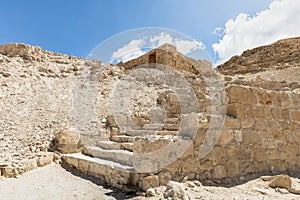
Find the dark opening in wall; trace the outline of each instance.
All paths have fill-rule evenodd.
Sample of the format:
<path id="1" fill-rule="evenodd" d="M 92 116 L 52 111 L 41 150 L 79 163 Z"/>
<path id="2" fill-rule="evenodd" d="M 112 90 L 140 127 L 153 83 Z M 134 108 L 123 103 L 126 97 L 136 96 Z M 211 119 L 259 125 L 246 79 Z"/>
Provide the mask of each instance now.
<path id="1" fill-rule="evenodd" d="M 149 55 L 149 58 L 148 63 L 156 63 L 156 53 L 153 53 Z"/>

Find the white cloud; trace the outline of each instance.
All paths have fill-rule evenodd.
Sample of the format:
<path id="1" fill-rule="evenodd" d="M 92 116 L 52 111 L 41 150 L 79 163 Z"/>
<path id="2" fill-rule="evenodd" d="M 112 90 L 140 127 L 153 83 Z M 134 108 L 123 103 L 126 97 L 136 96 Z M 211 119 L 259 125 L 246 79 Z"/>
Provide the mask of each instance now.
<path id="1" fill-rule="evenodd" d="M 178 51 L 184 54 L 188 54 L 198 49 L 205 49 L 205 48 L 204 44 L 200 42 L 191 41 L 176 39 L 175 40 L 174 42 L 176 47 Z"/>
<path id="2" fill-rule="evenodd" d="M 221 36 L 225 35 L 224 34 L 225 29 L 222 27 L 216 27 L 214 31 L 213 30 L 213 35 Z"/>
<path id="3" fill-rule="evenodd" d="M 156 48 L 166 43 L 172 44 L 172 45 L 176 46 L 177 50 L 185 55 L 199 49 L 205 49 L 204 43 L 191 40 L 186 40 L 179 38 L 174 38 L 169 34 L 165 32 L 162 32 L 157 35 L 146 37 L 142 39 L 138 39 L 130 41 L 129 43 L 120 48 L 113 52 L 113 54 L 110 60 L 111 63 L 125 62 L 140 56 L 146 53 L 145 49 L 151 49 Z"/>
<path id="4" fill-rule="evenodd" d="M 113 54 L 110 61 L 111 63 L 124 62 L 128 61 L 141 55 L 145 53 L 142 51 L 142 47 L 145 43 L 145 41 L 141 39 L 137 39 L 139 40 L 133 40 L 129 42 L 129 43 L 113 52 Z"/>
<path id="5" fill-rule="evenodd" d="M 168 33 L 162 32 L 158 35 L 157 36 L 153 36 L 152 38 L 150 38 L 151 47 L 152 46 L 155 48 L 160 46 L 166 43 L 173 44 L 173 39 Z"/>
<path id="6" fill-rule="evenodd" d="M 167 33 L 163 32 L 162 31 L 159 35 L 155 36 L 150 39 L 151 45 L 152 47 L 156 48 L 166 43 L 172 44 L 172 45 L 176 46 L 177 50 L 185 55 L 190 53 L 198 49 L 205 49 L 204 43 L 190 40 L 185 40 L 177 38 L 174 38 Z"/>
<path id="7" fill-rule="evenodd" d="M 250 49 L 255 47 L 272 43 L 280 39 L 292 37 L 300 36 L 300 0 L 277 0 L 272 2 L 267 10 L 262 11 L 252 17 L 243 13 L 239 14 L 235 20 L 231 19 L 226 22 L 223 38 L 219 42 L 212 45 L 213 49 L 218 55 L 220 59 L 219 64 L 224 62 L 234 55 L 239 55 L 245 50 Z M 215 31 L 218 32 L 219 28 Z"/>

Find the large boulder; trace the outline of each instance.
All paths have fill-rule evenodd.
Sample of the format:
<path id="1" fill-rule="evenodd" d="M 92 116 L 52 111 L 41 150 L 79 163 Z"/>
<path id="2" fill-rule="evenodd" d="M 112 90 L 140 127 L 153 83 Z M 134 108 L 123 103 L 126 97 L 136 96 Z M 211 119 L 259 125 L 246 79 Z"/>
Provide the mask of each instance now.
<path id="1" fill-rule="evenodd" d="M 73 153 L 78 152 L 78 150 L 80 139 L 80 135 L 78 131 L 76 129 L 70 128 L 71 129 L 66 129 L 57 133 L 53 141 L 53 148 L 58 151 L 65 154 L 66 153 Z"/>

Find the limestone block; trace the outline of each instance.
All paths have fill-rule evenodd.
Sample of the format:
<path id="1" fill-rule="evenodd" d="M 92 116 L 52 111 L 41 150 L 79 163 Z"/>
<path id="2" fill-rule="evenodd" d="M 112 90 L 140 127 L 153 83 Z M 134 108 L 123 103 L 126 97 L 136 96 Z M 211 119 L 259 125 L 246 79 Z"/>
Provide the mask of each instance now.
<path id="1" fill-rule="evenodd" d="M 250 160 L 252 159 L 252 146 L 250 145 L 237 145 L 235 149 L 235 154 L 237 159 L 241 161 Z M 245 141 L 246 144 L 250 144 L 248 143 Z"/>
<path id="2" fill-rule="evenodd" d="M 78 166 L 78 159 L 77 158 L 69 157 L 64 157 L 61 159 L 65 160 L 66 163 L 72 167 L 73 167 L 77 168 Z"/>
<path id="3" fill-rule="evenodd" d="M 254 125 L 253 129 L 257 131 L 267 131 L 269 128 L 269 122 L 267 120 L 259 119 L 261 120 L 256 120 Z"/>
<path id="4" fill-rule="evenodd" d="M 244 117 L 250 119 L 255 119 L 256 117 L 256 111 L 254 106 L 252 105 L 244 105 L 244 110 L 243 108 L 244 113 Z"/>
<path id="5" fill-rule="evenodd" d="M 122 170 L 115 168 L 113 168 L 112 171 L 111 175 L 110 179 L 111 178 L 118 184 L 124 185 L 128 184 L 132 184 L 128 181 L 130 181 L 131 174 L 132 173 L 126 170 Z"/>
<path id="6" fill-rule="evenodd" d="M 74 129 L 67 129 L 62 131 L 61 131 L 56 134 L 54 140 L 54 148 L 61 152 L 62 153 L 73 153 L 77 151 L 78 144 L 80 140 L 80 135 L 78 131 Z"/>
<path id="7" fill-rule="evenodd" d="M 233 130 L 223 130 L 222 129 L 221 134 L 218 140 L 218 144 L 221 145 L 226 145 L 230 144 L 233 140 L 234 139 L 234 135 Z"/>
<path id="8" fill-rule="evenodd" d="M 226 153 L 227 153 L 225 149 L 223 148 L 225 147 L 214 147 L 212 150 L 204 159 L 211 160 L 213 163 L 213 165 L 221 164 L 225 164 L 227 155 Z"/>
<path id="9" fill-rule="evenodd" d="M 285 152 L 282 152 L 278 150 L 269 150 L 265 153 L 267 153 L 267 159 L 274 160 L 284 160 L 286 159 L 286 155 Z"/>
<path id="10" fill-rule="evenodd" d="M 257 95 L 249 88 L 238 86 L 229 86 L 231 87 L 227 88 L 229 99 L 229 103 L 236 103 L 247 104 L 256 105 L 258 101 L 257 100 Z"/>
<path id="11" fill-rule="evenodd" d="M 266 155 L 267 157 L 265 149 L 261 146 L 263 145 L 254 145 L 253 148 L 253 157 L 255 161 L 260 162 L 265 161 L 266 159 Z"/>
<path id="12" fill-rule="evenodd" d="M 277 120 L 281 118 L 281 109 L 278 107 L 271 107 L 270 109 L 272 117 L 273 120 Z"/>
<path id="13" fill-rule="evenodd" d="M 271 105 L 272 103 L 272 98 L 271 94 L 265 91 L 261 90 L 259 90 L 257 94 L 258 98 L 258 102 L 263 105 Z"/>
<path id="14" fill-rule="evenodd" d="M 228 160 L 226 163 L 227 175 L 228 177 L 232 177 L 238 175 L 240 173 L 239 168 L 239 162 L 236 160 Z"/>
<path id="15" fill-rule="evenodd" d="M 278 147 L 278 142 L 276 141 L 268 140 L 264 142 L 264 144 L 267 150 L 268 149 L 277 149 Z"/>
<path id="16" fill-rule="evenodd" d="M 241 130 L 234 130 L 234 137 L 236 142 L 241 143 L 243 142 L 243 135 Z"/>
<path id="17" fill-rule="evenodd" d="M 283 141 L 281 142 L 286 141 L 286 133 L 283 131 L 277 130 L 279 131 L 274 131 L 273 134 L 273 138 L 278 141 Z"/>
<path id="18" fill-rule="evenodd" d="M 281 113 L 280 111 L 281 114 L 280 115 L 282 120 L 290 121 L 291 120 L 290 115 L 290 113 L 288 109 L 281 109 Z"/>
<path id="19" fill-rule="evenodd" d="M 254 127 L 255 120 L 253 119 L 241 119 L 241 128 L 244 129 L 250 129 Z"/>
<path id="20" fill-rule="evenodd" d="M 269 130 L 272 131 L 281 131 L 282 129 L 281 123 L 279 121 L 275 120 L 270 120 L 269 122 L 268 120 Z"/>
<path id="21" fill-rule="evenodd" d="M 300 147 L 298 145 L 300 144 L 287 144 L 285 149 L 287 161 L 291 162 L 289 163 L 297 164 L 295 163 L 299 162 L 299 156 L 296 156 L 299 154 L 299 150 L 297 151 L 294 150 Z"/>
<path id="22" fill-rule="evenodd" d="M 224 165 L 216 165 L 218 166 L 214 167 L 213 172 L 213 178 L 221 179 L 219 178 L 225 178 L 227 175 L 226 169 Z"/>
<path id="23" fill-rule="evenodd" d="M 94 162 L 90 162 L 89 166 L 89 170 L 88 174 L 92 176 L 99 177 L 104 176 L 102 175 L 110 176 L 111 172 L 111 170 L 109 170 L 109 169 L 106 165 L 102 165 Z"/>
<path id="24" fill-rule="evenodd" d="M 180 167 L 181 173 L 189 174 L 196 173 L 198 170 L 199 162 L 193 157 L 191 156 L 185 159 L 181 162 L 181 166 Z"/>
<path id="25" fill-rule="evenodd" d="M 10 167 L 2 167 L 1 169 L 0 167 L 1 175 L 7 178 L 13 178 L 20 174 L 24 172 L 24 170 L 20 168 Z"/>
<path id="26" fill-rule="evenodd" d="M 275 107 L 281 107 L 281 98 L 282 98 L 280 93 L 275 91 L 273 91 L 269 94 L 271 94 L 272 101 L 272 105 Z"/>
<path id="27" fill-rule="evenodd" d="M 291 120 L 295 121 L 300 122 L 300 109 L 296 109 L 298 110 L 295 109 L 294 110 L 290 110 L 290 112 Z M 299 106 L 300 108 L 300 105 L 298 105 Z"/>
<path id="28" fill-rule="evenodd" d="M 36 159 L 32 159 L 27 161 L 24 163 L 24 170 L 25 172 L 33 170 L 37 168 L 38 167 L 37 164 L 37 160 Z"/>
<path id="29" fill-rule="evenodd" d="M 291 178 L 287 175 L 283 175 L 283 174 L 281 175 L 277 175 L 275 179 L 272 180 L 269 184 L 270 187 L 275 188 L 279 187 L 280 188 L 290 189 L 292 186 L 292 182 Z"/>
<path id="30" fill-rule="evenodd" d="M 240 119 L 232 118 L 225 118 L 224 122 L 224 126 L 226 126 L 223 128 L 227 128 L 237 130 L 241 128 L 241 124 Z"/>
<path id="31" fill-rule="evenodd" d="M 266 119 L 265 114 L 265 108 L 262 106 L 255 106 L 254 108 L 255 118 L 256 120 L 265 119 Z"/>
<path id="32" fill-rule="evenodd" d="M 90 166 L 90 161 L 81 159 L 78 161 L 78 169 L 83 172 L 88 173 L 89 171 L 89 167 L 90 169 L 89 164 Z"/>
<path id="33" fill-rule="evenodd" d="M 243 119 L 245 115 L 244 114 L 244 107 L 243 105 L 234 103 L 235 104 L 228 104 L 227 106 L 226 113 L 228 116 L 241 119 L 242 117 Z"/>
<path id="34" fill-rule="evenodd" d="M 239 160 L 239 169 L 241 173 L 251 173 L 255 171 L 255 165 L 254 167 L 253 162 L 249 161 L 243 161 Z"/>
<path id="35" fill-rule="evenodd" d="M 260 132 L 258 131 L 253 130 L 249 129 L 244 129 L 246 130 L 242 130 L 242 132 L 244 144 L 260 144 L 262 139 L 260 135 Z"/>
<path id="36" fill-rule="evenodd" d="M 159 180 L 159 185 L 167 185 L 167 184 L 172 178 L 171 174 L 167 171 L 163 171 L 165 172 L 161 172 L 158 174 Z"/>
<path id="37" fill-rule="evenodd" d="M 150 188 L 158 187 L 159 185 L 159 179 L 157 175 L 153 175 L 145 177 L 142 180 L 141 184 L 141 188 L 143 191 L 147 191 Z"/>
<path id="38" fill-rule="evenodd" d="M 44 155 L 43 155 L 39 158 L 37 162 L 37 166 L 40 167 L 47 165 L 53 162 L 54 158 L 54 157 L 53 153 L 48 153 Z"/>
<path id="39" fill-rule="evenodd" d="M 212 170 L 213 166 L 213 162 L 209 160 L 206 160 L 202 163 L 201 163 L 199 167 L 200 171 L 208 171 Z"/>
<path id="40" fill-rule="evenodd" d="M 291 109 L 295 108 L 296 104 L 295 106 L 294 102 L 289 93 L 284 92 L 282 93 L 281 94 L 281 106 L 284 108 L 288 108 L 288 109 L 292 108 Z M 299 106 L 298 104 L 297 106 Z"/>

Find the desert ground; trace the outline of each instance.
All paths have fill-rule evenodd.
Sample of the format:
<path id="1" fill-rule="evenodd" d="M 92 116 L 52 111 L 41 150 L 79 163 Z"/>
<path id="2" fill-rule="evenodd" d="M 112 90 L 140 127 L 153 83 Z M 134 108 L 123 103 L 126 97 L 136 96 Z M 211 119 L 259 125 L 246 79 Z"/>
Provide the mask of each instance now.
<path id="1" fill-rule="evenodd" d="M 163 194 L 167 187 L 162 186 L 155 189 L 156 195 L 152 197 L 147 197 L 137 196 L 133 193 L 125 193 L 109 187 L 104 184 L 88 178 L 81 174 L 75 174 L 66 170 L 57 164 L 52 164 L 26 173 L 16 178 L 6 179 L 2 179 L 0 182 L 0 189 L 1 199 L 10 200 L 30 200 L 75 199 L 84 199 L 88 200 L 105 199 L 127 199 L 138 200 L 147 199 L 151 200 L 158 199 L 164 199 Z M 284 189 L 273 189 L 269 187 L 267 183 L 258 178 L 248 181 L 248 177 L 243 183 L 229 187 L 205 186 L 196 184 L 192 181 L 187 181 L 186 183 L 182 183 L 187 196 L 191 199 L 199 199 L 203 200 L 216 199 L 234 199 L 238 200 L 249 199 L 265 199 L 285 199 L 294 200 L 299 199 L 298 195 L 291 194 Z M 300 188 L 300 178 L 292 178 L 294 188 Z"/>

